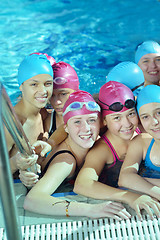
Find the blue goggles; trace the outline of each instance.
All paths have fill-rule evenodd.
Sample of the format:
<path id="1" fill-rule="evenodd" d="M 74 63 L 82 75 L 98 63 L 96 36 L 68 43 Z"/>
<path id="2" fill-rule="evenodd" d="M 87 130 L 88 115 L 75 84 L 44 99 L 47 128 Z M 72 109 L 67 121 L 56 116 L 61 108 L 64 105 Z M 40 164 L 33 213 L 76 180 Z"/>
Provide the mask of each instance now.
<path id="1" fill-rule="evenodd" d="M 96 102 L 90 101 L 88 102 L 74 102 L 69 105 L 66 109 L 63 114 L 63 116 L 69 112 L 72 111 L 74 111 L 82 109 L 83 105 L 85 105 L 87 110 L 93 111 L 97 111 L 100 112 L 101 110 L 100 111 L 100 107 Z"/>

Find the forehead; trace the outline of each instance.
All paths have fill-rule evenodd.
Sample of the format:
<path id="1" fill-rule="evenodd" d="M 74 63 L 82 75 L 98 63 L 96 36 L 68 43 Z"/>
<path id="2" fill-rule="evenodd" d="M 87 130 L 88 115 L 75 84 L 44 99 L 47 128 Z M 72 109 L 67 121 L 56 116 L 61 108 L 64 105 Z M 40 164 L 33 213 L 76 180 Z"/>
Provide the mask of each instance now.
<path id="1" fill-rule="evenodd" d="M 56 94 L 62 93 L 63 92 L 64 93 L 65 92 L 69 93 L 67 92 L 71 93 L 75 91 L 75 90 L 68 88 L 61 88 L 57 89 L 53 89 L 53 93 Z"/>
<path id="2" fill-rule="evenodd" d="M 47 74 L 41 74 L 34 76 L 31 78 L 25 81 L 24 83 L 27 82 L 27 83 L 34 82 L 41 82 L 52 81 L 53 83 L 53 77 L 51 75 Z"/>
<path id="3" fill-rule="evenodd" d="M 153 59 L 159 57 L 160 57 L 160 53 L 150 53 L 148 54 L 147 54 L 143 56 L 142 57 L 140 60 L 140 61 L 146 59 Z"/>
<path id="4" fill-rule="evenodd" d="M 110 117 L 114 118 L 112 117 L 121 116 L 125 116 L 134 111 L 135 111 L 135 108 L 130 108 L 132 109 L 129 109 L 125 111 L 121 112 L 120 110 L 120 112 L 116 112 L 106 115 L 106 119 L 108 117 L 109 118 Z"/>
<path id="5" fill-rule="evenodd" d="M 81 120 L 79 119 L 84 120 L 86 120 L 90 118 L 98 118 L 98 113 L 91 113 L 91 114 L 77 115 L 72 117 L 67 121 L 70 121 L 71 119 L 71 121 L 76 119 L 77 121 L 77 119 Z"/>
<path id="6" fill-rule="evenodd" d="M 146 114 L 150 114 L 155 111 L 159 109 L 160 111 L 160 103 L 153 102 L 155 103 L 151 102 L 153 103 L 144 104 L 144 105 L 140 107 L 139 111 L 139 115 Z"/>

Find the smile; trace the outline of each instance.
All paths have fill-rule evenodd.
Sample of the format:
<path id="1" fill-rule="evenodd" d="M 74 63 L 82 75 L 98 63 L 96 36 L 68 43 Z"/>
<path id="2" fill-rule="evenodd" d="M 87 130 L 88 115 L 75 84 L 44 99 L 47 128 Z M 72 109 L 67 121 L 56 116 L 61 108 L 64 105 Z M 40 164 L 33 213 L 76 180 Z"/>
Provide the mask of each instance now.
<path id="1" fill-rule="evenodd" d="M 90 135 L 80 135 L 79 137 L 83 140 L 87 140 L 91 138 L 92 137 L 91 133 Z"/>

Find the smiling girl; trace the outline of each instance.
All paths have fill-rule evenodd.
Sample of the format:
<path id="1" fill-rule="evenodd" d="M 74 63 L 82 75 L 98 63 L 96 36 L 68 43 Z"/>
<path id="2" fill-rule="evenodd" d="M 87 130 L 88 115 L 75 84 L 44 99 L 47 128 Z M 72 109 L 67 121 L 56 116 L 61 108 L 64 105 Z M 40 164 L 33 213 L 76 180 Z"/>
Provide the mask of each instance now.
<path id="1" fill-rule="evenodd" d="M 159 214 L 160 205 L 148 196 L 133 193 L 126 190 L 118 189 L 118 180 L 120 169 L 125 157 L 130 141 L 133 137 L 138 124 L 138 120 L 135 107 L 134 97 L 132 91 L 126 86 L 121 83 L 113 81 L 110 81 L 101 87 L 99 94 L 99 105 L 101 106 L 103 123 L 107 126 L 107 130 L 101 138 L 97 141 L 92 149 L 88 153 L 83 167 L 79 173 L 75 182 L 74 191 L 85 196 L 97 199 L 121 201 L 130 205 L 136 212 L 139 218 L 141 218 L 140 209 L 145 208 L 152 218 L 153 216 L 149 207 L 154 209 L 156 214 Z"/>
<path id="2" fill-rule="evenodd" d="M 145 193 L 151 196 L 160 200 L 160 87 L 155 85 L 149 85 L 142 90 L 138 96 L 137 101 L 137 109 L 141 123 L 147 133 L 143 133 L 138 136 L 132 141 L 130 145 L 123 165 L 121 171 L 119 182 L 120 185 L 141 192 Z"/>
<path id="3" fill-rule="evenodd" d="M 42 168 L 44 176 L 39 181 L 30 191 L 26 197 L 24 203 L 24 208 L 31 211 L 43 214 L 55 215 L 78 216 L 85 216 L 94 218 L 101 217 L 112 217 L 116 219 L 127 218 L 130 216 L 120 203 L 105 202 L 100 204 L 89 204 L 85 203 L 65 201 L 50 195 L 65 181 L 74 180 L 79 170 L 83 165 L 86 154 L 93 145 L 97 138 L 99 132 L 100 122 L 99 116 L 100 114 L 100 108 L 89 93 L 82 91 L 76 91 L 70 95 L 63 108 L 63 118 L 66 132 L 68 133 L 68 137 L 55 149 L 49 154 L 43 164 Z"/>

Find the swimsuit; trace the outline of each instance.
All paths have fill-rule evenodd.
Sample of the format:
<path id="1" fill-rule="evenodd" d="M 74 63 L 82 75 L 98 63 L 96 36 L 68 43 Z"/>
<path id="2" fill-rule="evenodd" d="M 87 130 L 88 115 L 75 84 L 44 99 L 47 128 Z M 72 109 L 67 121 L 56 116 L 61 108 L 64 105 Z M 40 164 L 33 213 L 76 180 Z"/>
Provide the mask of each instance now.
<path id="1" fill-rule="evenodd" d="M 111 150 L 114 158 L 114 162 L 111 164 L 105 164 L 105 165 L 99 177 L 99 179 L 98 181 L 113 187 L 118 187 L 118 180 L 120 171 L 123 161 L 124 160 L 120 160 L 115 150 L 112 145 L 108 139 L 104 134 L 101 138 L 104 140 Z"/>
<path id="2" fill-rule="evenodd" d="M 56 126 L 56 111 L 53 110 L 51 113 L 51 119 L 49 131 L 48 133 L 49 135 L 49 138 L 56 129 L 57 129 Z"/>
<path id="3" fill-rule="evenodd" d="M 153 164 L 150 158 L 150 155 L 152 147 L 155 141 L 153 138 L 147 150 L 146 156 L 144 160 L 141 161 L 139 168 L 138 174 L 143 177 L 152 178 L 158 178 L 159 180 L 160 176 L 160 167 L 157 166 Z"/>
<path id="4" fill-rule="evenodd" d="M 77 175 L 79 171 L 78 167 L 77 166 L 75 172 L 73 176 L 69 178 L 66 178 L 56 190 L 54 193 L 59 192 L 69 192 L 73 191 L 74 183 Z M 44 169 L 42 174 L 44 175 L 46 172 L 49 166 L 55 157 L 61 154 L 66 153 L 67 153 L 73 156 L 75 159 L 76 161 L 76 159 L 72 152 L 67 150 L 62 150 L 57 152 L 50 158 L 50 159 L 47 163 Z"/>

